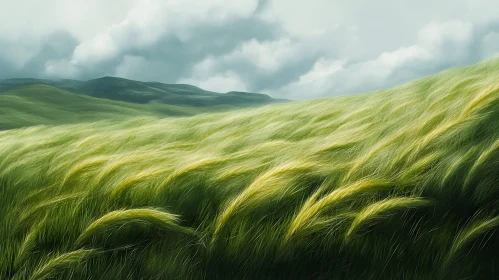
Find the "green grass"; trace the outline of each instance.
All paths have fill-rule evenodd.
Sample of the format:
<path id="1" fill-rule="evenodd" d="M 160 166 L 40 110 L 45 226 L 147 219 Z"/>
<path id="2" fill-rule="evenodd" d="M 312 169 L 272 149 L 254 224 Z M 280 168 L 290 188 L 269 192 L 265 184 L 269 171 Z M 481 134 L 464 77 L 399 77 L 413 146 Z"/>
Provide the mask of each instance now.
<path id="1" fill-rule="evenodd" d="M 498 272 L 499 245 L 499 60 L 492 60 L 466 68 L 455 69 L 392 89 L 355 96 L 274 105 L 253 109 L 199 115 L 186 118 L 145 117 L 61 125 L 39 126 L 0 132 L 0 279 L 7 279 L 308 279 L 495 279 Z"/>
<path id="2" fill-rule="evenodd" d="M 50 86 L 44 85 L 34 85 L 30 86 L 22 87 L 0 93 L 0 130 L 10 129 L 38 125 L 47 125 L 92 122 L 104 120 L 122 120 L 146 116 L 161 118 L 169 116 L 190 116 L 201 113 L 234 109 L 233 107 L 225 105 L 209 106 L 203 107 L 181 106 L 156 103 L 140 104 L 96 98 L 84 95 L 76 94 Z"/>

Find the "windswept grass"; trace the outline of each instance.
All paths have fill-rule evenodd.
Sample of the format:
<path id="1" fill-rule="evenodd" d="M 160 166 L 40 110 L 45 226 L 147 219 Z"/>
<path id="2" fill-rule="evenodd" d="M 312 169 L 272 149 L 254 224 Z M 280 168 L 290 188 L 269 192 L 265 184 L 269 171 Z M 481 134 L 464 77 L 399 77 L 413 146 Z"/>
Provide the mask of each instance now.
<path id="1" fill-rule="evenodd" d="M 156 115 L 122 119 L 112 118 L 97 122 L 86 119 L 76 124 L 31 127 L 0 131 L 0 279 L 415 279 L 496 279 L 499 258 L 499 237 L 496 230 L 499 224 L 499 60 L 493 60 L 462 69 L 456 69 L 391 89 L 362 95 L 274 105 L 266 107 L 181 118 L 159 119 Z"/>
<path id="2" fill-rule="evenodd" d="M 364 225 L 371 221 L 382 218 L 387 215 L 396 211 L 400 209 L 405 210 L 429 205 L 430 201 L 421 198 L 407 197 L 402 197 L 398 198 L 393 198 L 385 199 L 381 201 L 373 203 L 369 205 L 358 213 L 353 221 L 350 226 L 345 236 L 348 239 Z"/>
<path id="3" fill-rule="evenodd" d="M 151 228 L 150 230 L 156 232 L 164 232 L 191 235 L 195 235 L 195 231 L 178 225 L 178 216 L 169 213 L 154 209 L 131 209 L 127 210 L 119 210 L 113 211 L 107 214 L 93 222 L 82 232 L 76 241 L 77 246 L 84 244 L 88 241 L 91 240 L 95 241 L 96 237 L 103 234 L 106 238 L 109 237 L 110 232 L 117 232 L 117 238 L 121 238 L 123 237 L 125 225 L 128 226 L 128 230 L 136 232 L 140 231 L 140 227 L 145 225 Z"/>
<path id="4" fill-rule="evenodd" d="M 321 213 L 331 210 L 334 206 L 347 203 L 355 199 L 359 198 L 360 195 L 368 195 L 394 187 L 394 183 L 383 180 L 378 180 L 366 179 L 338 189 L 328 193 L 321 198 L 317 200 L 320 194 L 325 191 L 321 189 L 310 197 L 303 205 L 291 224 L 285 239 L 288 239 L 293 235 L 300 231 L 306 230 L 308 228 L 314 227 L 314 225 L 318 219 Z"/>
<path id="5" fill-rule="evenodd" d="M 492 231 L 496 230 L 499 225 L 499 218 L 498 216 L 488 219 L 484 221 L 473 221 L 471 225 L 463 229 L 456 237 L 454 241 L 446 259 L 445 265 L 449 265 L 449 262 L 456 258 L 460 250 L 461 250 L 467 245 L 468 245 L 481 236 Z M 486 246 L 486 243 L 482 243 L 481 246 Z"/>
<path id="6" fill-rule="evenodd" d="M 97 252 L 94 250 L 85 250 L 81 249 L 79 250 L 62 254 L 49 260 L 45 263 L 36 269 L 29 279 L 32 280 L 40 280 L 49 279 L 54 277 L 63 270 L 71 270 L 74 266 L 81 265 L 83 261 L 84 261 L 91 256 Z"/>

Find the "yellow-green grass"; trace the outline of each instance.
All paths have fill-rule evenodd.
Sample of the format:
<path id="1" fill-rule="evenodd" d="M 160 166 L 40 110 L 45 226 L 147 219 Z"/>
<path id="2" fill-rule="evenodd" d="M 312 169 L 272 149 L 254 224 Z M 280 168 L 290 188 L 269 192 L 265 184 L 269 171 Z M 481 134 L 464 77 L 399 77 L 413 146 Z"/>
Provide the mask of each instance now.
<path id="1" fill-rule="evenodd" d="M 54 278 L 65 279 L 470 279 L 495 279 L 499 260 L 499 90 L 499 60 L 492 60 L 465 68 L 452 70 L 388 90 L 346 97 L 273 105 L 260 108 L 177 118 L 160 119 L 155 116 L 74 124 L 31 127 L 0 132 L 0 279 L 33 279 Z"/>

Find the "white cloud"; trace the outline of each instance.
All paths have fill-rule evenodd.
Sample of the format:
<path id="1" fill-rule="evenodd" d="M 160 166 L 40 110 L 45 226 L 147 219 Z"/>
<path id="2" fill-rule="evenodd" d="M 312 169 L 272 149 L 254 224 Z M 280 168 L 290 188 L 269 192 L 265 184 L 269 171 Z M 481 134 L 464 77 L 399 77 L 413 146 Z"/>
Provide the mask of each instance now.
<path id="1" fill-rule="evenodd" d="M 199 78 L 201 77 L 206 78 L 215 73 L 219 71 L 222 67 L 219 63 L 215 57 L 209 56 L 204 59 L 193 66 L 193 75 L 191 76 Z"/>
<path id="2" fill-rule="evenodd" d="M 141 56 L 125 55 L 121 63 L 117 66 L 113 76 L 125 78 L 134 80 L 147 81 L 161 81 L 165 78 L 163 71 L 167 66 L 164 61 L 152 61 Z"/>
<path id="3" fill-rule="evenodd" d="M 395 51 L 389 52 L 385 52 L 380 55 L 377 60 L 384 68 L 392 70 L 402 65 L 407 64 L 414 62 L 421 62 L 428 61 L 431 57 L 430 51 L 418 45 L 407 47 L 403 47 Z"/>
<path id="4" fill-rule="evenodd" d="M 191 35 L 197 27 L 208 25 L 219 25 L 233 19 L 242 18 L 251 16 L 258 4 L 258 0 L 243 0 L 236 2 L 224 0 L 209 0 L 205 1 L 185 0 L 173 1 L 145 0 L 137 3 L 130 11 L 125 20 L 108 28 L 89 40 L 84 41 L 75 49 L 73 60 L 77 63 L 94 65 L 114 59 L 123 53 L 130 50 L 147 48 L 157 43 L 160 39 L 168 34 L 176 36 L 184 41 L 188 41 Z"/>
<path id="5" fill-rule="evenodd" d="M 72 59 L 75 64 L 80 64 L 84 65 L 88 64 L 92 64 L 111 59 L 115 58 L 119 54 L 120 50 L 120 43 L 115 39 L 108 33 L 99 34 L 91 40 L 84 43 L 80 45 L 74 50 L 73 59 Z"/>
<path id="6" fill-rule="evenodd" d="M 80 75 L 78 67 L 71 62 L 67 60 L 62 59 L 60 60 L 50 60 L 45 63 L 45 67 L 44 76 L 51 78 L 58 78 L 75 79 Z"/>
<path id="7" fill-rule="evenodd" d="M 261 42 L 255 39 L 247 41 L 230 53 L 222 55 L 217 57 L 213 56 L 209 56 L 204 59 L 194 66 L 193 76 L 209 76 L 228 67 L 236 65 L 245 65 L 256 69 L 267 74 L 271 74 L 279 70 L 286 64 L 292 61 L 297 60 L 304 56 L 303 47 L 297 43 L 288 38 L 283 38 L 273 41 L 267 41 Z"/>
<path id="8" fill-rule="evenodd" d="M 417 32 L 424 26 L 432 22 L 467 21 L 479 24 L 484 24 L 499 19 L 499 1 L 493 0 L 421 0 L 417 1 L 409 0 L 380 0 L 376 1 L 368 0 L 308 0 L 305 5 L 301 0 L 273 0 L 269 8 L 264 14 L 263 18 L 274 22 L 278 22 L 291 34 L 299 36 L 307 36 L 316 31 L 336 29 L 350 29 L 354 31 L 359 47 L 355 51 L 360 59 L 373 59 L 383 52 L 396 49 L 402 46 L 409 46 L 417 43 Z M 337 41 L 335 45 L 344 45 L 343 41 Z"/>
<path id="9" fill-rule="evenodd" d="M 451 22 L 437 23 L 431 23 L 422 28 L 422 29 L 419 33 L 419 41 L 424 44 L 430 47 L 441 47 L 442 44 L 448 41 L 452 41 L 456 43 L 468 42 L 472 32 L 472 24 L 468 22 L 450 21 Z"/>
<path id="10" fill-rule="evenodd" d="M 343 70 L 344 68 L 345 61 L 337 60 L 329 60 L 322 58 L 315 63 L 311 71 L 301 76 L 295 85 L 300 87 L 312 85 L 317 88 L 323 88 L 327 82 L 327 78 L 328 78 L 337 73 Z"/>
<path id="11" fill-rule="evenodd" d="M 432 23 L 422 28 L 419 34 L 418 44 L 407 47 L 402 47 L 392 52 L 384 52 L 375 59 L 349 64 L 344 61 L 324 58 L 320 59 L 309 72 L 302 75 L 299 80 L 283 87 L 273 94 L 280 96 L 285 96 L 300 99 L 342 95 L 361 92 L 389 86 L 396 82 L 400 82 L 407 78 L 406 73 L 399 75 L 399 71 L 409 72 L 409 78 L 413 79 L 418 78 L 418 71 L 430 67 L 437 69 L 441 65 L 451 62 L 458 63 L 467 59 L 469 55 L 469 46 L 473 39 L 473 29 L 471 24 L 464 22 L 453 21 L 441 23 Z"/>
<path id="12" fill-rule="evenodd" d="M 254 65 L 261 70 L 269 72 L 274 72 L 279 69 L 282 65 L 290 60 L 297 59 L 300 54 L 299 51 L 299 45 L 287 38 L 283 38 L 279 40 L 267 42 L 260 42 L 254 39 L 244 43 L 240 48 L 229 54 L 223 57 L 223 61 L 230 63 L 241 61 L 241 62 L 250 63 Z"/>
<path id="13" fill-rule="evenodd" d="M 136 4 L 139 0 L 108 0 L 104 1 L 100 0 L 46 0 L 42 1 L 24 0 L 17 0 L 15 1 L 2 1 L 2 7 L 0 10 L 0 17 L 3 21 L 0 25 L 0 34 L 2 38 L 21 38 L 27 35 L 26 33 L 33 34 L 37 36 L 41 36 L 49 34 L 57 30 L 66 30 L 79 39 L 88 39 L 109 26 L 123 20 L 132 6 Z"/>
<path id="14" fill-rule="evenodd" d="M 231 91 L 248 91 L 246 84 L 242 80 L 237 74 L 231 71 L 226 71 L 228 72 L 216 74 L 208 77 L 182 79 L 176 82 L 182 84 L 191 84 L 197 86 L 206 90 L 225 93 Z"/>
<path id="15" fill-rule="evenodd" d="M 114 76 L 131 79 L 138 79 L 137 77 L 140 72 L 146 70 L 144 69 L 148 67 L 148 60 L 142 57 L 138 56 L 132 56 L 126 55 L 123 59 L 123 61 L 117 66 L 116 71 L 114 74 Z"/>

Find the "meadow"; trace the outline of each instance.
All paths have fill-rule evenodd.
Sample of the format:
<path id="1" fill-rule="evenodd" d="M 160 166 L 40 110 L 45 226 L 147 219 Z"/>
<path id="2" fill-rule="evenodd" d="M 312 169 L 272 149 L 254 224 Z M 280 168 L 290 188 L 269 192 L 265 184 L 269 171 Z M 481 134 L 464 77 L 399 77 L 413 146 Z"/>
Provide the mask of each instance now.
<path id="1" fill-rule="evenodd" d="M 227 111 L 238 107 L 228 104 L 201 106 L 196 107 L 154 102 L 144 104 L 107 99 L 78 94 L 47 85 L 38 85 L 23 86 L 0 92 L 0 131 L 10 129 L 40 125 L 55 125 L 76 123 L 93 122 L 101 120 L 125 120 L 144 116 L 165 117 L 192 116 L 196 114 L 207 112 Z M 241 102 L 238 106 L 245 106 Z"/>
<path id="2" fill-rule="evenodd" d="M 257 108 L 200 114 L 190 117 L 166 118 L 148 113 L 127 118 L 104 118 L 75 123 L 37 125 L 0 131 L 0 279 L 494 279 L 498 276 L 499 245 L 499 63 L 497 59 L 464 68 L 454 69 L 391 89 L 345 97 L 275 104 Z"/>

